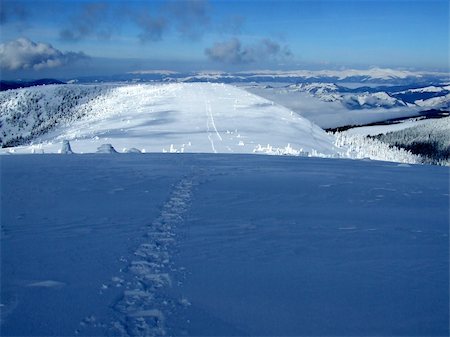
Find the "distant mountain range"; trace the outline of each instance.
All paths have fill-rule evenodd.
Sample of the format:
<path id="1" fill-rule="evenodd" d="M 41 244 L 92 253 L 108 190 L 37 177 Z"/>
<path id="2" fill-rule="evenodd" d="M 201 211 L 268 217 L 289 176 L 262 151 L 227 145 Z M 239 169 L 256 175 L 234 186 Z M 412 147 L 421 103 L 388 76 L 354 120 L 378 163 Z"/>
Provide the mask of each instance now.
<path id="1" fill-rule="evenodd" d="M 384 85 L 390 85 L 405 86 L 413 84 L 415 85 L 428 86 L 438 83 L 449 81 L 449 74 L 444 72 L 430 72 L 399 70 L 384 68 L 373 68 L 364 70 L 349 69 L 341 70 L 298 70 L 290 71 L 260 70 L 240 72 L 207 71 L 191 72 L 178 72 L 166 70 L 139 70 L 126 73 L 106 76 L 93 76 L 68 79 L 68 83 L 128 82 L 138 83 L 145 82 L 201 82 L 230 83 L 271 82 L 275 83 L 279 82 L 296 84 L 301 83 L 326 82 L 327 83 L 358 83 L 369 87 L 375 84 L 379 86 Z"/>
<path id="2" fill-rule="evenodd" d="M 82 77 L 66 79 L 65 83 L 99 83 L 120 82 L 135 83 L 158 82 L 202 82 L 225 83 L 289 83 L 293 84 L 310 83 L 334 83 L 338 84 L 357 83 L 360 91 L 366 85 L 369 92 L 375 84 L 379 91 L 385 91 L 382 86 L 392 87 L 397 86 L 397 92 L 419 87 L 428 87 L 432 89 L 436 83 L 441 84 L 449 81 L 449 73 L 399 70 L 384 68 L 372 68 L 364 70 L 349 69 L 339 70 L 296 70 L 290 71 L 260 70 L 240 72 L 207 71 L 191 72 L 180 72 L 165 70 L 139 70 L 115 75 Z M 65 82 L 54 79 L 42 79 L 30 81 L 0 81 L 0 91 L 38 85 L 55 84 L 61 84 Z M 433 91 L 427 93 L 433 95 Z"/>
<path id="3" fill-rule="evenodd" d="M 408 88 L 408 86 L 380 87 L 368 88 L 370 87 L 360 87 L 352 89 L 332 83 L 304 83 L 289 85 L 285 90 L 294 91 L 305 92 L 325 102 L 340 102 L 349 109 L 370 109 L 379 107 L 388 108 L 407 106 L 415 106 L 440 109 L 448 109 L 450 106 L 450 85 L 446 84 L 438 84 L 431 86 Z"/>

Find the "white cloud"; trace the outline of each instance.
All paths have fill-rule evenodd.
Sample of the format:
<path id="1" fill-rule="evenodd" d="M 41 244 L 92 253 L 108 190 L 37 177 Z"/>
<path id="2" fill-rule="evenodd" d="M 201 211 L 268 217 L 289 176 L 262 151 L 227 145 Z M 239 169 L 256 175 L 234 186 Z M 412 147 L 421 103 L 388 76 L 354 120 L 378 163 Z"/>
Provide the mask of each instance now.
<path id="1" fill-rule="evenodd" d="M 55 68 L 70 64 L 80 60 L 87 59 L 87 55 L 81 52 L 77 53 L 73 52 L 63 52 L 46 43 L 34 42 L 26 38 L 19 38 L 15 40 L 0 44 L 0 68 L 8 70 L 21 70 L 28 69 L 41 70 L 47 68 Z"/>

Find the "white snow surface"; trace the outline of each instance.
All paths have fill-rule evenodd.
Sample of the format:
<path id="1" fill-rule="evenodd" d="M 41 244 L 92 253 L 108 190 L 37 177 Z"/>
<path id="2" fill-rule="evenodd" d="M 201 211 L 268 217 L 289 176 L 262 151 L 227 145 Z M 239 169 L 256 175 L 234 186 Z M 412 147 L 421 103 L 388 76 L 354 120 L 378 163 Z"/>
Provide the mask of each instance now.
<path id="1" fill-rule="evenodd" d="M 449 330 L 449 209 L 449 168 L 380 162 L 279 156 L 188 154 L 124 154 L 118 155 L 40 155 L 0 156 L 1 192 L 1 220 L 0 311 L 2 336 L 392 336 L 448 336 Z"/>
<path id="2" fill-rule="evenodd" d="M 2 149 L 2 152 L 28 153 L 35 152 L 56 153 L 61 150 L 62 140 L 69 140 L 73 151 L 80 153 L 94 152 L 103 144 L 110 144 L 119 152 L 125 152 L 132 147 L 144 152 L 258 153 L 264 153 L 263 149 L 277 149 L 279 154 L 295 152 L 300 153 L 314 153 L 330 156 L 336 155 L 338 151 L 333 144 L 333 138 L 313 123 L 286 108 L 233 86 L 222 84 L 200 83 L 177 83 L 169 84 L 107 86 L 100 94 L 78 106 L 73 107 L 71 114 L 79 117 L 68 122 L 33 140 L 33 145 Z M 60 86 L 53 86 L 39 92 L 38 107 L 48 101 L 53 101 L 54 90 L 59 90 Z M 31 89 L 19 89 L 17 94 L 24 96 L 28 90 L 39 91 L 39 87 Z M 8 113 L 3 108 L 3 123 L 7 124 Z M 83 86 L 73 86 L 76 92 L 82 91 Z M 10 101 L 4 98 L 5 104 L 12 105 Z M 20 133 L 19 126 L 14 131 Z M 13 114 L 15 109 L 8 109 Z M 30 133 L 29 127 L 25 132 Z"/>

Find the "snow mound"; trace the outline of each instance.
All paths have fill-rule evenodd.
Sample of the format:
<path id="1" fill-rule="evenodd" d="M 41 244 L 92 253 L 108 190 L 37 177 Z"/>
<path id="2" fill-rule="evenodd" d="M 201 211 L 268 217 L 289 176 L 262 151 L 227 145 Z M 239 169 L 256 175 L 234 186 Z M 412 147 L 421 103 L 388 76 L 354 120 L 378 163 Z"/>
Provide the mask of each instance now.
<path id="1" fill-rule="evenodd" d="M 108 153 L 112 154 L 113 153 L 118 153 L 111 144 L 104 144 L 99 147 L 98 147 L 96 152 L 99 153 Z"/>
<path id="2" fill-rule="evenodd" d="M 333 156 L 339 151 L 334 145 L 333 138 L 313 123 L 284 107 L 231 85 L 206 83 L 173 83 L 167 84 L 104 86 L 94 86 L 72 85 L 39 90 L 39 88 L 17 90 L 8 97 L 3 97 L 3 104 L 25 104 L 30 112 L 26 126 L 21 129 L 16 127 L 13 137 L 9 132 L 11 125 L 21 124 L 17 122 L 8 122 L 12 112 L 1 112 L 5 122 L 2 128 L 9 139 L 16 137 L 30 139 L 36 144 L 40 144 L 45 153 L 58 152 L 57 144 L 64 140 L 71 140 L 73 151 L 81 153 L 93 153 L 103 143 L 122 149 L 135 148 L 142 152 L 250 153 L 261 153 L 259 144 L 271 144 L 272 148 L 287 149 L 288 153 L 307 152 Z M 58 120 L 62 107 L 68 104 L 72 107 L 64 113 L 64 122 L 47 127 L 38 123 L 43 105 L 52 100 L 60 91 L 66 94 L 55 97 L 61 102 L 50 106 L 45 119 Z M 30 153 L 30 146 L 15 146 L 15 153 Z M 64 101 L 65 97 L 70 98 L 70 104 Z"/>
<path id="3" fill-rule="evenodd" d="M 138 153 L 138 154 L 142 153 L 139 149 L 133 148 L 129 148 L 131 149 L 127 149 L 123 152 L 130 153 Z"/>

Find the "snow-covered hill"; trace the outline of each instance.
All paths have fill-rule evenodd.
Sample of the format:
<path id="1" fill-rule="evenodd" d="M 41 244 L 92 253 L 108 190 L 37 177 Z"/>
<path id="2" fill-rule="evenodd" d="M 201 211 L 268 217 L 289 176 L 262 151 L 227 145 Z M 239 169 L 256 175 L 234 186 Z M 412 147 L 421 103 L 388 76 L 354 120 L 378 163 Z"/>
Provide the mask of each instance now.
<path id="1" fill-rule="evenodd" d="M 427 159 L 423 162 L 440 163 L 449 165 L 450 161 L 450 117 L 445 117 L 447 118 L 436 119 L 421 123 L 417 123 L 410 127 L 397 130 L 388 131 L 384 132 L 377 137 L 378 139 L 387 144 L 401 148 L 407 149 L 414 153 L 418 154 Z"/>
<path id="2" fill-rule="evenodd" d="M 1 174 L 1 222 L 0 307 L 2 336 L 393 336 L 449 336 L 449 181 L 448 168 L 379 162 L 330 159 L 241 155 L 184 154 L 88 155 L 42 155 L 0 156 Z"/>
<path id="3" fill-rule="evenodd" d="M 389 109 L 395 107 L 403 107 L 407 105 L 402 101 L 390 96 L 387 92 L 376 92 L 374 93 L 350 94 L 342 96 L 342 103 L 347 107 L 351 109 L 361 109 L 384 108 Z"/>
<path id="4" fill-rule="evenodd" d="M 34 144 L 30 146 L 15 147 L 13 151 L 28 153 L 32 151 L 59 152 L 63 140 L 69 140 L 74 152 L 95 152 L 100 145 L 110 142 L 120 153 L 134 147 L 144 152 L 262 153 L 289 154 L 316 153 L 330 156 L 338 154 L 333 144 L 333 138 L 317 126 L 286 108 L 230 85 L 205 83 L 177 83 L 173 84 L 99 86 L 85 86 L 79 85 L 38 87 L 29 89 L 21 89 L 0 93 L 1 125 L 2 145 L 12 145 L 32 139 Z"/>

